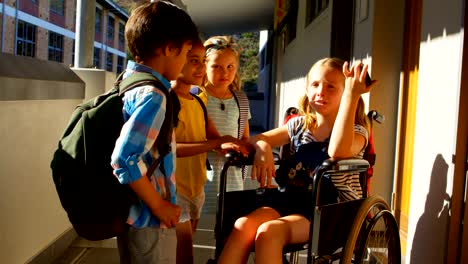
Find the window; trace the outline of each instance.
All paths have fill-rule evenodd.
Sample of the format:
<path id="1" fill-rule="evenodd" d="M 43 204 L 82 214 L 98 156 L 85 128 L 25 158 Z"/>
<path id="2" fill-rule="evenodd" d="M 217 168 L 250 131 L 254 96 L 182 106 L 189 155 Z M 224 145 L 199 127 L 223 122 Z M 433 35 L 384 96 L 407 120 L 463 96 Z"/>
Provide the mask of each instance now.
<path id="1" fill-rule="evenodd" d="M 113 70 L 113 54 L 110 52 L 106 52 L 106 70 L 112 72 Z"/>
<path id="2" fill-rule="evenodd" d="M 36 34 L 35 36 L 36 30 L 36 26 L 33 25 L 23 21 L 19 20 L 18 23 L 17 35 L 16 48 L 16 54 L 19 55 L 26 56 L 35 57 L 35 46 Z"/>
<path id="3" fill-rule="evenodd" d="M 283 41 L 283 52 L 287 45 L 293 41 L 295 39 L 296 35 L 297 24 L 298 8 L 298 0 L 289 0 L 286 5 L 287 7 L 287 13 L 281 23 L 279 28 L 281 29 L 281 33 Z"/>
<path id="4" fill-rule="evenodd" d="M 48 60 L 53 61 L 59 62 L 63 62 L 63 36 L 57 33 L 49 31 L 48 55 Z"/>
<path id="5" fill-rule="evenodd" d="M 124 57 L 120 56 L 118 56 L 117 59 L 118 59 L 117 62 L 117 74 L 119 74 L 123 71 L 124 67 L 123 69 L 124 65 Z"/>
<path id="6" fill-rule="evenodd" d="M 317 17 L 327 8 L 329 4 L 329 0 L 309 0 L 308 2 L 307 0 L 306 19 L 306 26 L 308 25 Z"/>
<path id="7" fill-rule="evenodd" d="M 50 11 L 55 12 L 55 13 L 63 16 L 64 14 L 65 7 L 64 0 L 49 0 L 50 6 Z"/>
<path id="8" fill-rule="evenodd" d="M 97 68 L 101 68 L 101 64 L 100 59 L 101 51 L 100 49 L 95 47 L 94 50 L 93 61 L 93 65 Z"/>
<path id="9" fill-rule="evenodd" d="M 114 17 L 110 16 L 108 16 L 107 33 L 107 41 L 112 41 L 114 38 Z"/>
<path id="10" fill-rule="evenodd" d="M 122 48 L 123 49 L 125 45 L 125 25 L 121 23 L 119 23 L 119 48 Z"/>
<path id="11" fill-rule="evenodd" d="M 72 48 L 72 52 L 71 57 L 72 55 L 71 60 L 71 64 L 74 68 L 75 58 L 75 40 L 73 40 Z"/>
<path id="12" fill-rule="evenodd" d="M 95 33 L 100 33 L 102 28 L 102 24 L 101 20 L 102 14 L 102 10 L 100 8 L 96 7 L 95 16 Z"/>

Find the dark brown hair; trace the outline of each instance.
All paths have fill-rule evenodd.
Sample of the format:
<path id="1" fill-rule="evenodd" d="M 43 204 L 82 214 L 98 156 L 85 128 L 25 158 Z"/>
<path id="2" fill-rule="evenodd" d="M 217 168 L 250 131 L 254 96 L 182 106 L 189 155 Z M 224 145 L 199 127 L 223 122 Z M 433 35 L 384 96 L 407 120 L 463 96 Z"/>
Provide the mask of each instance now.
<path id="1" fill-rule="evenodd" d="M 130 17 L 125 26 L 125 34 L 128 48 L 135 61 L 143 61 L 155 56 L 155 51 L 159 48 L 163 48 L 170 44 L 180 49 L 186 41 L 195 41 L 199 39 L 198 29 L 188 14 L 183 10 L 171 3 L 164 1 L 156 1 L 143 4 L 134 9 L 131 13 Z"/>

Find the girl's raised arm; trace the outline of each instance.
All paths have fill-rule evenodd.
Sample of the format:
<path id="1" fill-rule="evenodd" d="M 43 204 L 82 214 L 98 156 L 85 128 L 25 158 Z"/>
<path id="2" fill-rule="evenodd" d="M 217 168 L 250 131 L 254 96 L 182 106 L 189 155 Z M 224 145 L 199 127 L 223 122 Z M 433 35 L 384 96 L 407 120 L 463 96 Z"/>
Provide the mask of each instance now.
<path id="1" fill-rule="evenodd" d="M 366 87 L 365 80 L 368 66 L 361 67 L 361 63 L 360 62 L 352 66 L 350 71 L 348 70 L 349 62 L 345 62 L 343 66 L 343 72 L 345 76 L 345 88 L 341 100 L 340 105 L 334 124 L 330 139 L 328 153 L 331 158 L 347 158 L 355 156 L 361 151 L 364 146 L 366 141 L 365 137 L 354 132 L 355 116 L 359 99 L 362 93 L 367 93 L 374 86 L 375 82 L 373 82 L 370 86 Z"/>

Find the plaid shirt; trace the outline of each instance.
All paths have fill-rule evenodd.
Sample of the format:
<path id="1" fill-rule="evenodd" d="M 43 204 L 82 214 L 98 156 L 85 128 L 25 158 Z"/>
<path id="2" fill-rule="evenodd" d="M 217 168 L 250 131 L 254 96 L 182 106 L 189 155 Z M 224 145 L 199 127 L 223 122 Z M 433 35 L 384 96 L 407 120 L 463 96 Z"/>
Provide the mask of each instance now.
<path id="1" fill-rule="evenodd" d="M 120 135 L 116 143 L 112 156 L 111 165 L 113 166 L 115 175 L 122 184 L 128 184 L 137 180 L 144 176 L 153 162 L 159 155 L 157 150 L 154 144 L 157 138 L 165 117 L 166 103 L 166 98 L 162 92 L 156 88 L 151 86 L 142 86 L 133 89 L 125 93 L 123 100 L 123 115 L 125 122 Z M 163 175 L 159 167 L 150 178 L 151 183 L 162 198 L 175 204 L 176 202 L 175 165 L 176 160 L 175 149 L 175 137 L 173 133 L 172 146 L 172 151 L 162 159 L 167 177 Z M 141 201 L 131 206 L 129 216 L 127 222 L 131 225 L 137 228 L 150 227 L 160 227 L 165 228 L 160 223 L 159 219 L 153 215 L 147 205 Z M 158 73 L 146 66 L 129 61 L 123 79 L 136 72 L 147 72 L 152 74 L 164 84 L 165 88 L 170 89 L 170 83 Z"/>

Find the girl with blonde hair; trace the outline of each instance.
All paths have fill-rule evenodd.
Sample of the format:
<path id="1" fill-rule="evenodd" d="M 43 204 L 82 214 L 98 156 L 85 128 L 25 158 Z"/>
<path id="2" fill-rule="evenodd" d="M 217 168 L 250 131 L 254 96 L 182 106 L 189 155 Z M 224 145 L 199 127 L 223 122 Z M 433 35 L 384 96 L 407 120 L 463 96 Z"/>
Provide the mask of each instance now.
<path id="1" fill-rule="evenodd" d="M 368 66 L 360 67 L 360 63 L 348 69 L 348 63 L 336 58 L 325 58 L 315 63 L 307 74 L 305 94 L 300 103 L 300 115 L 291 119 L 283 126 L 252 137 L 248 140 L 256 150 L 252 174 L 260 183 L 261 187 L 277 187 L 272 185 L 272 179 L 275 175 L 275 171 L 272 148 L 290 143 L 292 152 L 297 153 L 302 147 L 317 144 L 324 144 L 327 148 L 316 148 L 306 154 L 311 156 L 322 157 L 318 164 L 327 156 L 334 158 L 362 157 L 367 144 L 368 132 L 368 126 L 361 94 L 366 93 L 373 87 L 376 81 L 366 87 L 365 80 Z M 274 198 L 278 204 L 268 204 L 237 220 L 220 256 L 218 263 L 246 263 L 250 251 L 254 246 L 256 263 L 282 263 L 282 249 L 286 244 L 306 243 L 309 237 L 310 217 L 310 211 L 307 207 L 307 190 L 286 186 L 285 192 L 272 192 L 279 197 Z M 334 191 L 335 201 L 359 198 L 363 194 L 358 180 L 351 175 L 349 184 L 342 185 L 343 191 L 331 180 L 339 192 Z M 277 178 L 284 175 L 277 174 Z"/>
<path id="2" fill-rule="evenodd" d="M 245 93 L 241 91 L 241 84 L 238 72 L 240 56 L 240 49 L 231 36 L 214 36 L 204 42 L 205 52 L 205 56 L 206 72 L 200 97 L 207 101 L 207 108 L 208 114 L 214 123 L 220 135 L 229 135 L 237 138 L 241 140 L 247 141 L 249 134 L 249 128 L 248 119 L 250 119 L 250 114 L 248 98 Z M 217 193 L 219 185 L 219 177 L 225 158 L 217 153 L 211 152 L 207 155 L 212 168 L 209 174 L 208 181 L 205 188 L 205 193 Z M 227 191 L 243 190 L 243 176 L 242 169 L 234 167 L 228 171 L 227 182 Z M 208 196 L 205 207 L 208 212 L 215 212 L 216 204 L 216 199 L 211 199 Z"/>

